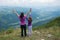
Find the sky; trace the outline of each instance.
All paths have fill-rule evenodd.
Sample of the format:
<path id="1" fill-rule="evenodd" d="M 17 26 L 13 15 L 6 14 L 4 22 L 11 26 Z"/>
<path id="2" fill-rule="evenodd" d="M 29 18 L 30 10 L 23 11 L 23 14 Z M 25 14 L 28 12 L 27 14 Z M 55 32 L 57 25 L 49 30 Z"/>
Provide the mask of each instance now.
<path id="1" fill-rule="evenodd" d="M 35 8 L 37 7 L 37 8 L 40 8 L 40 7 L 45 7 L 45 6 L 48 6 L 48 8 L 51 7 L 59 6 L 57 7 L 58 9 L 60 9 L 60 0 L 0 0 L 0 6 L 20 6 L 20 7 L 35 7 Z M 40 15 L 40 17 L 38 16 L 37 19 L 39 19 L 40 17 L 44 17 L 48 15 L 49 16 L 50 14 L 53 14 L 53 13 L 44 13 L 44 11 L 46 12 L 45 10 L 43 11 L 43 10 L 41 11 L 39 10 L 39 12 L 37 14 Z M 53 17 L 52 16 L 51 17 L 48 17 L 48 19 Z M 47 19 L 46 17 L 45 19 L 42 19 L 42 22 L 43 20 Z M 48 10 L 51 10 L 52 8 L 49 9 Z M 54 10 L 56 9 L 54 8 Z M 9 13 L 10 11 L 8 11 Z M 59 8 L 58 7 L 59 7 Z M 53 11 L 53 10 L 52 10 Z"/>
<path id="2" fill-rule="evenodd" d="M 30 7 L 34 7 L 47 6 L 60 6 L 60 0 L 0 0 L 0 6 L 17 6 Z"/>

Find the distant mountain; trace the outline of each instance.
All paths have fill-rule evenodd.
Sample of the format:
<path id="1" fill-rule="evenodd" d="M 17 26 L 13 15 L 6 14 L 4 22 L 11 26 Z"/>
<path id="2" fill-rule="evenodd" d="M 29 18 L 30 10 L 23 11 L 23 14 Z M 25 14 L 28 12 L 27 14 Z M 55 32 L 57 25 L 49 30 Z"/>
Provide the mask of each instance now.
<path id="1" fill-rule="evenodd" d="M 49 22 L 41 26 L 47 28 L 51 27 L 58 26 L 60 27 L 60 17 L 55 18 L 54 20 L 52 20 Z"/>
<path id="2" fill-rule="evenodd" d="M 59 29 L 60 29 L 60 16 L 59 17 L 57 17 L 47 23 L 45 23 L 46 24 L 40 25 L 40 26 L 33 28 L 34 30 L 39 30 L 42 29 L 43 31 L 44 29 L 50 30 L 51 31 L 52 30 L 53 32 L 55 31 L 56 34 L 56 31 L 55 30 L 57 30 L 58 32 L 59 33 L 60 30 Z M 58 30 L 59 30 L 59 31 Z M 60 35 L 60 34 L 59 34 Z"/>
<path id="3" fill-rule="evenodd" d="M 15 27 L 20 26 L 19 23 L 19 19 L 16 15 L 16 14 L 13 13 L 13 9 L 15 9 L 20 15 L 20 12 L 24 11 L 22 12 L 26 13 L 29 9 L 29 8 L 15 7 L 0 7 L 0 29 L 4 28 Z M 60 16 L 60 9 L 56 10 L 55 8 L 53 12 L 53 8 L 52 11 L 47 9 L 32 9 L 32 15 L 33 23 L 32 21 L 33 25 L 34 26 L 38 26 L 46 23 L 50 21 L 58 16 Z M 48 10 L 48 11 L 47 12 L 47 10 Z"/>
<path id="4" fill-rule="evenodd" d="M 47 23 L 46 27 L 56 26 L 60 26 L 60 17 L 57 17 L 57 18 L 52 21 L 51 21 L 48 23 Z"/>

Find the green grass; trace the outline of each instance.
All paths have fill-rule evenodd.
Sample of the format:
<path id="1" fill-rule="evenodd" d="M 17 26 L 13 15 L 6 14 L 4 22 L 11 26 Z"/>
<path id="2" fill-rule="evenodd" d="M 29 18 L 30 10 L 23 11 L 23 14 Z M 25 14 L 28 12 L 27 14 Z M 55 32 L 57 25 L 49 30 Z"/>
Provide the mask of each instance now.
<path id="1" fill-rule="evenodd" d="M 29 36 L 25 37 L 21 37 L 20 34 L 21 34 L 20 31 L 21 33 L 20 28 L 15 28 L 17 29 L 10 28 L 7 30 L 1 33 L 0 34 L 0 40 L 43 40 L 41 39 L 48 40 L 60 40 L 60 17 L 57 18 L 52 21 L 51 21 L 48 23 L 38 27 L 33 28 L 32 35 L 33 36 L 27 37 Z"/>
<path id="2" fill-rule="evenodd" d="M 48 40 L 60 40 L 60 29 L 57 25 L 57 27 L 51 27 L 47 29 L 47 28 L 42 29 L 44 28 L 39 29 L 35 28 L 33 31 L 32 36 L 30 37 L 26 36 L 28 37 L 21 37 L 20 34 L 20 29 L 18 28 L 14 30 L 12 31 L 14 32 L 12 32 L 9 34 L 10 33 L 6 34 L 5 31 L 3 35 L 0 35 L 0 40 L 39 40 L 43 39 Z M 48 37 L 48 33 L 49 34 L 53 35 L 50 37 Z"/>

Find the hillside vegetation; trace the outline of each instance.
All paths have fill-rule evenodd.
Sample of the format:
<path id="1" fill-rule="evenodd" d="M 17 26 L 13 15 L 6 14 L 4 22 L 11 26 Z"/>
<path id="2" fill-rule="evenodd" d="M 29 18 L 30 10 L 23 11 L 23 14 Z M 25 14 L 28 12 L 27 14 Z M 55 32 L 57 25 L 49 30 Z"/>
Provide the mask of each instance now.
<path id="1" fill-rule="evenodd" d="M 57 17 L 57 18 L 53 20 L 48 23 L 38 27 L 33 28 L 32 35 L 31 37 L 26 36 L 28 37 L 21 37 L 20 34 L 20 28 L 18 28 L 14 29 L 10 28 L 7 30 L 0 33 L 0 40 L 60 40 L 60 17 Z"/>

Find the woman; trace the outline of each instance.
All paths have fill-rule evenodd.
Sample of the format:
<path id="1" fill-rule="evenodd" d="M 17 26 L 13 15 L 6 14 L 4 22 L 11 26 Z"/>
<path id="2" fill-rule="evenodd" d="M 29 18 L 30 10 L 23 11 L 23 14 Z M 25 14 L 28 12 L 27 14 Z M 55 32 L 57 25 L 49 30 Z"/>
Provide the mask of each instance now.
<path id="1" fill-rule="evenodd" d="M 20 20 L 21 32 L 21 34 L 22 38 L 24 33 L 25 37 L 27 35 L 26 30 L 26 24 L 25 20 L 28 15 L 31 11 L 31 7 L 30 10 L 25 16 L 23 12 L 21 12 L 20 16 L 14 9 L 15 14 L 17 15 Z"/>

